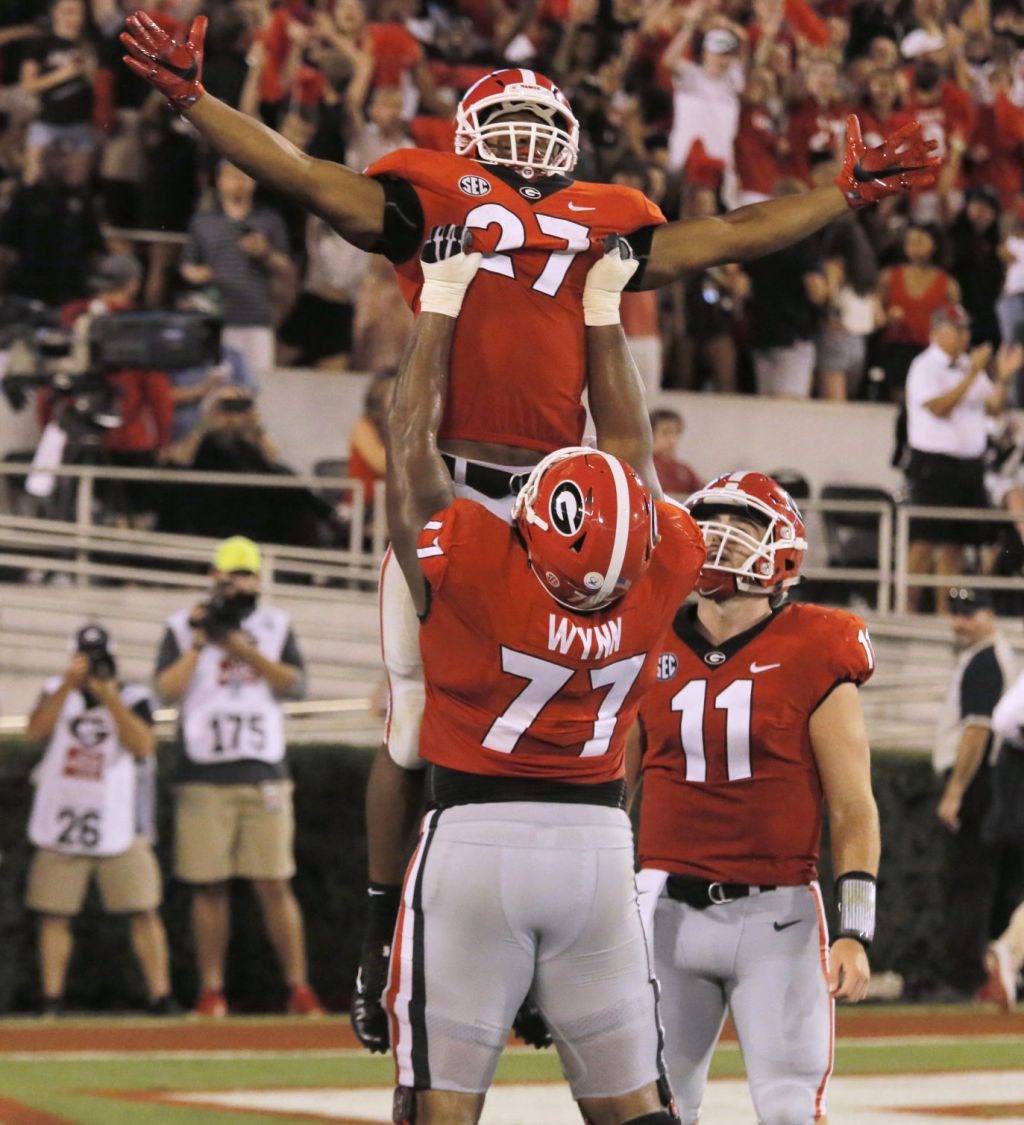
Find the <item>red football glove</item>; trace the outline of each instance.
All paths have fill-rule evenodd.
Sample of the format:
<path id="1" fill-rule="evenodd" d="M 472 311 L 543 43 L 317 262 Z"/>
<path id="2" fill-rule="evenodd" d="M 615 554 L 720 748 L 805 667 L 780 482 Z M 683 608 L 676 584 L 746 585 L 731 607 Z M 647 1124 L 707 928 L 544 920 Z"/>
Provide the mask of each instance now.
<path id="1" fill-rule="evenodd" d="M 206 16 L 198 16 L 193 20 L 186 44 L 177 43 L 143 11 L 137 11 L 126 19 L 128 30 L 121 33 L 120 40 L 128 52 L 123 61 L 131 70 L 165 95 L 173 108 L 180 111 L 190 108 L 205 92 L 201 82 L 203 55 L 203 42 L 208 22 Z"/>
<path id="2" fill-rule="evenodd" d="M 931 154 L 938 146 L 938 141 L 925 141 L 918 121 L 909 122 L 888 137 L 878 147 L 866 149 L 857 115 L 847 117 L 847 137 L 844 164 L 834 182 L 844 194 L 850 207 L 857 208 L 876 202 L 887 196 L 915 188 L 932 186 L 936 180 L 941 158 Z"/>

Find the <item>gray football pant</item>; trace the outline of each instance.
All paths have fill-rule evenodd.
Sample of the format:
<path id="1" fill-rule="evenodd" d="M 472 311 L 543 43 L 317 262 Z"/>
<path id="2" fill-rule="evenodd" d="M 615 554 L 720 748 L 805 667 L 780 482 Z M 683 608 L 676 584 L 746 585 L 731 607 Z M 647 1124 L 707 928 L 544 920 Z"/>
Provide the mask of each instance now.
<path id="1" fill-rule="evenodd" d="M 387 993 L 399 1085 L 477 1093 L 488 1089 L 519 1006 L 530 991 L 551 1030 L 565 1075 L 576 1098 L 624 1094 L 655 1081 L 659 1074 L 659 1034 L 655 991 L 637 907 L 633 873 L 633 835 L 624 811 L 600 806 L 530 802 L 510 802 L 460 806 L 428 813 L 406 880 Z"/>
<path id="2" fill-rule="evenodd" d="M 828 936 L 818 886 L 811 886 L 785 887 L 699 910 L 663 896 L 658 902 L 654 922 L 655 969 L 661 986 L 661 1016 L 665 1029 L 665 1060 L 673 1092 L 686 1125 L 698 1121 L 712 1055 L 728 1009 L 739 1039 L 759 1125 L 809 1125 L 825 1113 L 825 1092 L 832 1066 L 834 1004 L 828 994 Z"/>

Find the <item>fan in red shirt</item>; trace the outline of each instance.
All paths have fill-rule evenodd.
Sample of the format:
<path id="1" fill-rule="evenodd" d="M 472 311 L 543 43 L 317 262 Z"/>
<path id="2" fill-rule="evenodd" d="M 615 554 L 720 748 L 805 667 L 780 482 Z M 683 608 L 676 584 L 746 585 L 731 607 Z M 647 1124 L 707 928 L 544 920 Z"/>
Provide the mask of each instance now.
<path id="1" fill-rule="evenodd" d="M 834 999 L 862 1000 L 871 974 L 866 953 L 874 934 L 875 879 L 880 851 L 878 816 L 871 790 L 870 753 L 856 688 L 873 675 L 874 655 L 864 622 L 846 611 L 785 604 L 786 591 L 797 582 L 807 544 L 801 514 L 784 489 L 763 474 L 741 471 L 718 477 L 685 502 L 704 534 L 708 555 L 697 585 L 698 603 L 678 609 L 667 642 L 657 657 L 657 682 L 641 703 L 639 728 L 629 750 L 630 774 L 643 770 L 638 887 L 661 990 L 667 1070 L 684 1121 L 697 1121 L 711 1058 L 728 1009 L 738 1033 L 758 1121 L 801 1122 L 824 1120 L 826 1087 L 832 1064 Z M 828 807 L 840 923 L 831 950 L 816 873 L 824 807 Z"/>
<path id="2" fill-rule="evenodd" d="M 788 161 L 789 173 L 811 186 L 812 181 L 809 158 L 812 153 L 840 151 L 843 144 L 850 107 L 843 99 L 839 85 L 837 65 L 831 58 L 820 57 L 808 62 L 805 80 L 807 97 L 791 108 L 787 127 Z"/>
<path id="3" fill-rule="evenodd" d="M 740 202 L 746 204 L 771 198 L 781 175 L 783 159 L 779 122 L 771 107 L 776 89 L 775 77 L 768 69 L 756 68 L 749 73 L 746 88 L 741 100 L 740 116 L 734 148 L 736 172 L 741 193 Z"/>

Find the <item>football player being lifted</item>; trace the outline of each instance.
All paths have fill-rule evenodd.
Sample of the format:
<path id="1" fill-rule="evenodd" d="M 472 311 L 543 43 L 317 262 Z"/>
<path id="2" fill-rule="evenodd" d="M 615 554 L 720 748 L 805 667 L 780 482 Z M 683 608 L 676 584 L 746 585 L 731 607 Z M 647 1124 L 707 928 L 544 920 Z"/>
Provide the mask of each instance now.
<path id="1" fill-rule="evenodd" d="M 429 810 L 405 880 L 385 996 L 398 1075 L 395 1121 L 471 1125 L 477 1121 L 514 1017 L 529 993 L 548 1025 L 574 1096 L 591 1125 L 667 1125 L 676 1120 L 662 1072 L 655 988 L 636 900 L 631 825 L 623 808 L 625 744 L 643 694 L 655 676 L 649 654 L 663 650 L 674 609 L 692 588 L 704 559 L 704 544 L 692 518 L 679 507 L 655 501 L 630 466 L 602 451 L 573 447 L 548 454 L 528 475 L 509 523 L 477 503 L 458 498 L 436 443 L 459 307 L 481 264 L 480 253 L 465 253 L 462 227 L 436 230 L 423 249 L 423 306 L 397 384 L 387 426 L 387 503 L 395 556 L 407 580 L 420 619 L 426 693 L 421 752 L 428 765 Z M 588 364 L 616 366 L 622 378 L 633 366 L 618 325 L 588 327 Z M 607 268 L 630 273 L 616 247 Z"/>
<path id="2" fill-rule="evenodd" d="M 857 690 L 873 673 L 874 655 L 864 622 L 847 611 L 785 602 L 786 592 L 797 581 L 806 546 L 802 516 L 787 493 L 769 478 L 753 471 L 720 476 L 685 502 L 704 534 L 708 556 L 697 585 L 698 601 L 677 610 L 668 642 L 658 655 L 656 684 L 644 698 L 628 754 L 630 778 L 642 767 L 638 889 L 660 983 L 668 1074 L 685 1124 L 698 1122 L 710 1061 L 728 1011 L 737 1030 L 758 1121 L 766 1125 L 806 1125 L 826 1119 L 825 1095 L 833 1057 L 834 1000 L 863 1000 L 870 975 L 867 953 L 875 930 L 875 884 L 880 848 L 877 810 L 871 789 L 869 749 Z M 827 803 L 840 923 L 830 948 L 817 874 L 823 808 Z"/>
<path id="3" fill-rule="evenodd" d="M 585 413 L 580 399 L 585 388 L 600 448 L 626 460 L 658 497 L 646 403 L 636 379 L 605 385 L 586 371 L 584 312 L 598 325 L 615 295 L 584 284 L 609 232 L 626 234 L 640 262 L 630 287 L 651 289 L 712 265 L 758 257 L 797 241 L 854 207 L 933 182 L 939 162 L 917 124 L 907 124 L 875 148 L 865 149 L 856 117 L 850 117 L 843 168 L 834 185 L 736 210 L 719 218 L 667 223 L 658 208 L 633 188 L 573 180 L 580 127 L 566 98 L 546 77 L 526 68 L 499 70 L 476 83 L 458 104 L 454 153 L 405 148 L 389 155 L 360 174 L 334 162 L 313 159 L 261 123 L 206 93 L 201 82 L 206 17 L 194 19 L 186 42 L 174 42 L 146 13 L 136 12 L 122 37 L 130 69 L 163 93 L 219 153 L 261 182 L 301 203 L 356 246 L 388 256 L 413 311 L 418 311 L 423 280 L 418 250 L 433 227 L 454 224 L 469 226 L 485 254 L 453 338 L 448 397 L 437 437 L 457 493 L 508 515 L 523 473 L 548 453 L 581 442 Z M 390 699 L 384 746 L 373 764 L 367 795 L 371 928 L 389 929 L 418 816 L 422 787 L 419 735 L 424 695 L 416 615 L 398 568 L 389 560 L 381 571 L 381 620 Z M 356 1029 L 370 1049 L 385 1050 L 387 1044 L 357 1014 Z M 376 1029 L 386 1027 L 378 1009 Z"/>

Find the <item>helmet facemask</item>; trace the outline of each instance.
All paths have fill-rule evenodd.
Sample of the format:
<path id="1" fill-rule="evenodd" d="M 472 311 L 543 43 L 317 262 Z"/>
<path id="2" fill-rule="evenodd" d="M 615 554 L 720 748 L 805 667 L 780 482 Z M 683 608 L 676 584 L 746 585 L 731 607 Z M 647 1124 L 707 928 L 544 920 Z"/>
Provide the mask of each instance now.
<path id="1" fill-rule="evenodd" d="M 735 505 L 716 502 L 695 506 L 692 512 L 705 540 L 707 555 L 697 586 L 697 593 L 713 600 L 723 600 L 736 594 L 776 596 L 799 580 L 795 574 L 790 578 L 780 576 L 777 554 L 782 548 L 788 551 L 806 549 L 806 541 L 797 537 L 793 526 L 754 497 L 746 496 Z M 741 518 L 746 526 L 722 519 L 727 513 Z"/>
<path id="2" fill-rule="evenodd" d="M 497 93 L 457 107 L 455 150 L 457 155 L 472 156 L 484 163 L 512 168 L 527 178 L 537 175 L 569 174 L 575 166 L 579 151 L 579 127 L 567 104 L 563 105 L 554 92 L 544 87 L 509 85 Z M 509 120 L 509 115 L 530 115 L 528 120 Z"/>

